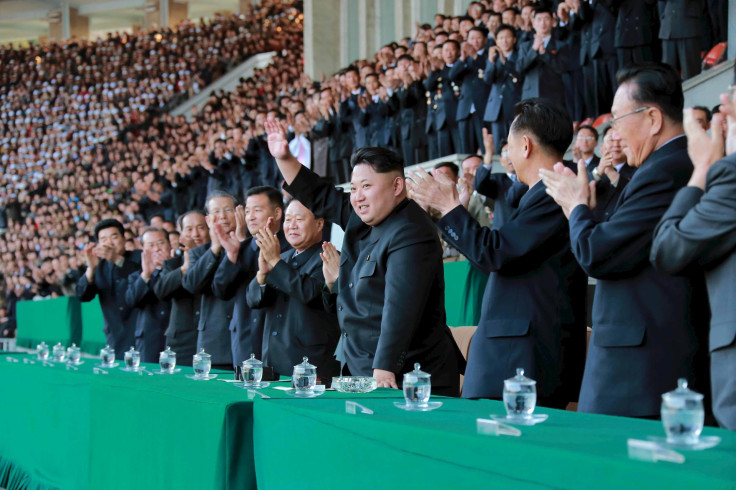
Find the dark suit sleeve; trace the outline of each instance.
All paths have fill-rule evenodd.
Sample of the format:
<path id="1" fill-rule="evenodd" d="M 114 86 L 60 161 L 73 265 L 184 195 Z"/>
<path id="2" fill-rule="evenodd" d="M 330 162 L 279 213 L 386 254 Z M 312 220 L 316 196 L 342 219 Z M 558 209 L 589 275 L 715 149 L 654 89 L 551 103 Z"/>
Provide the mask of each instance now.
<path id="1" fill-rule="evenodd" d="M 190 255 L 190 263 L 194 261 L 183 277 L 182 284 L 187 291 L 194 294 L 198 294 L 203 293 L 208 294 L 212 293 L 211 288 L 212 278 L 220 260 L 220 257 L 217 257 L 207 248 L 202 255 L 198 257 L 194 254 Z"/>
<path id="2" fill-rule="evenodd" d="M 265 287 L 261 287 L 256 278 L 254 277 L 248 285 L 246 292 L 246 301 L 249 308 L 258 309 L 272 305 L 276 298 L 276 291 L 270 286 L 265 284 Z"/>
<path id="3" fill-rule="evenodd" d="M 432 70 L 424 81 L 423 83 L 426 90 L 431 92 L 436 90 L 439 76 L 440 76 L 440 70 Z"/>
<path id="4" fill-rule="evenodd" d="M 233 263 L 225 256 L 220 262 L 215 272 L 212 282 L 212 290 L 214 295 L 223 300 L 228 300 L 234 297 L 240 285 L 248 279 L 243 266 L 245 252 L 248 245 L 247 241 L 241 242 L 237 262 Z"/>
<path id="5" fill-rule="evenodd" d="M 285 260 L 280 260 L 267 276 L 267 284 L 272 285 L 294 299 L 305 305 L 317 300 L 321 303 L 322 299 L 322 288 L 325 284 L 321 266 L 316 268 L 309 274 L 301 273 L 287 264 Z"/>
<path id="6" fill-rule="evenodd" d="M 457 83 L 461 82 L 466 73 L 471 69 L 472 58 L 469 58 L 464 61 L 458 59 L 454 65 L 450 68 L 448 76 L 453 81 Z"/>
<path id="7" fill-rule="evenodd" d="M 301 202 L 315 214 L 323 217 L 327 220 L 337 224 L 345 230 L 352 211 L 349 195 L 341 190 L 337 190 L 332 184 L 320 179 L 317 174 L 303 166 L 291 184 L 285 185 L 284 189 Z"/>
<path id="8" fill-rule="evenodd" d="M 637 185 L 639 187 L 630 193 L 625 203 L 618 208 L 608 221 L 597 223 L 591 209 L 584 205 L 577 206 L 571 213 L 569 221 L 571 243 L 573 252 L 580 265 L 589 276 L 600 279 L 613 279 L 630 276 L 637 273 L 648 263 L 653 230 L 671 203 L 672 189 L 676 188 L 671 175 L 666 172 L 651 173 L 654 177 Z"/>
<path id="9" fill-rule="evenodd" d="M 397 232 L 389 246 L 386 266 L 385 287 L 385 296 L 381 324 L 381 330 L 372 367 L 378 369 L 394 372 L 402 353 L 406 353 L 422 316 L 437 271 L 427 264 L 438 263 L 438 245 L 432 239 L 409 226 Z M 407 297 L 411 297 L 411 301 L 406 301 Z"/>
<path id="10" fill-rule="evenodd" d="M 564 216 L 557 205 L 550 199 L 544 198 L 503 225 L 500 229 L 496 230 L 481 226 L 464 207 L 458 206 L 438 221 L 437 226 L 442 232 L 444 239 L 468 258 L 471 263 L 487 274 L 496 271 L 512 274 L 518 271 L 535 268 L 540 262 L 547 259 L 548 255 L 538 253 L 538 250 L 547 246 L 548 241 L 553 239 L 559 234 Z"/>
<path id="11" fill-rule="evenodd" d="M 130 308 L 138 307 L 146 303 L 153 296 L 153 292 L 150 286 L 151 278 L 148 284 L 144 281 L 139 273 L 133 273 L 128 278 L 128 286 L 125 295 L 125 299 L 126 305 Z"/>
<path id="12" fill-rule="evenodd" d="M 650 257 L 652 264 L 658 269 L 671 274 L 679 273 L 695 262 L 704 266 L 722 259 L 736 249 L 736 168 L 731 164 L 722 165 L 715 164 L 709 172 L 705 195 L 702 190 L 696 187 L 688 186 L 680 190 L 655 230 Z"/>
<path id="13" fill-rule="evenodd" d="M 93 300 L 98 293 L 98 289 L 95 282 L 91 283 L 87 280 L 85 273 L 82 273 L 80 278 L 76 286 L 76 294 L 78 298 L 81 302 L 88 302 Z M 94 277 L 96 278 L 99 270 L 99 268 L 95 270 Z"/>
<path id="14" fill-rule="evenodd" d="M 524 75 L 533 68 L 539 56 L 538 52 L 532 50 L 532 42 L 526 42 L 520 46 L 516 63 L 517 70 L 520 74 Z"/>
<path id="15" fill-rule="evenodd" d="M 188 295 L 189 293 L 184 290 L 182 286 L 182 279 L 181 266 L 173 268 L 171 267 L 165 262 L 159 278 L 152 287 L 154 293 L 159 300 L 169 300 L 177 297 L 183 292 Z"/>
<path id="16" fill-rule="evenodd" d="M 474 181 L 475 190 L 479 193 L 491 199 L 497 199 L 502 190 L 500 185 L 499 178 L 493 174 L 491 169 L 488 169 L 482 166 L 477 169 Z"/>

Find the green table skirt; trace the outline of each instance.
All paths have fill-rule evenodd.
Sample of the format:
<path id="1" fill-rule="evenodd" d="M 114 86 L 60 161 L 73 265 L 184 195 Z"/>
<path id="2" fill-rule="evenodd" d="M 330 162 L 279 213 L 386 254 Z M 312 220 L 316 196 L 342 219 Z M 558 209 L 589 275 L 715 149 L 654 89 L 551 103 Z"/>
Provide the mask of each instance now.
<path id="1" fill-rule="evenodd" d="M 521 427 L 522 437 L 477 435 L 475 419 L 503 413 L 503 403 L 485 400 L 442 399 L 443 407 L 431 412 L 405 412 L 393 406 L 393 400 L 376 399 L 363 402 L 374 414 L 345 414 L 344 403 L 334 400 L 316 399 L 312 400 L 257 400 L 254 409 L 254 439 L 258 486 L 261 490 L 291 488 L 314 489 L 337 488 L 363 489 L 486 488 L 684 488 L 701 489 L 734 488 L 736 484 L 736 434 L 724 430 L 707 428 L 703 434 L 720 436 L 723 440 L 720 446 L 706 451 L 685 452 L 685 464 L 641 462 L 627 459 L 627 438 L 645 439 L 650 435 L 664 435 L 660 422 L 568 412 L 541 408 L 536 412 L 549 414 L 548 421 L 533 427 Z"/>
<path id="2" fill-rule="evenodd" d="M 17 345 L 21 347 L 32 348 L 43 340 L 51 347 L 60 341 L 66 347 L 73 343 L 80 344 L 82 335 L 79 300 L 75 297 L 59 297 L 33 301 L 20 301 L 17 305 Z"/>
<path id="3" fill-rule="evenodd" d="M 81 312 L 82 336 L 81 351 L 93 355 L 98 355 L 100 350 L 106 346 L 106 338 L 103 331 L 104 325 L 104 319 L 99 301 L 96 296 L 92 301 L 81 303 Z"/>
<path id="4" fill-rule="evenodd" d="M 447 324 L 454 327 L 461 326 L 477 326 L 481 313 L 483 294 L 489 277 L 476 269 L 467 261 L 459 261 L 457 262 L 449 262 L 444 264 L 445 289 L 445 303 L 447 319 Z"/>

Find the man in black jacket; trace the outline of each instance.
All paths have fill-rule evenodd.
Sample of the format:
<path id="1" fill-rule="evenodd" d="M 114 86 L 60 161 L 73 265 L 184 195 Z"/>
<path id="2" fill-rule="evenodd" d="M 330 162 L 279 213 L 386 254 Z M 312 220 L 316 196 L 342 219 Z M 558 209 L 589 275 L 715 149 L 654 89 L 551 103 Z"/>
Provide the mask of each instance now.
<path id="1" fill-rule="evenodd" d="M 171 304 L 169 300 L 161 300 L 154 294 L 153 287 L 160 279 L 163 262 L 170 256 L 171 250 L 166 230 L 158 228 L 147 228 L 141 238 L 143 245 L 141 272 L 135 272 L 128 277 L 128 288 L 125 295 L 126 305 L 130 308 L 138 311 L 135 330 L 135 342 L 136 350 L 140 351 L 141 361 L 147 363 L 158 363 L 159 353 L 165 350 L 165 331 L 168 326 Z"/>
<path id="2" fill-rule="evenodd" d="M 135 338 L 134 334 L 137 314 L 125 304 L 125 294 L 128 284 L 128 276 L 141 268 L 141 251 L 125 252 L 124 231 L 122 224 L 115 219 L 106 219 L 96 225 L 94 232 L 97 243 L 86 244 L 84 251 L 87 264 L 86 271 L 77 284 L 76 293 L 81 302 L 89 302 L 98 294 L 104 320 L 104 331 L 107 344 L 115 349 L 117 359 L 122 359 L 124 351 L 134 344 Z"/>
<path id="3" fill-rule="evenodd" d="M 198 211 L 189 211 L 178 218 L 178 225 L 181 233 L 180 244 L 183 254 L 164 261 L 160 278 L 153 285 L 153 291 L 160 300 L 171 302 L 171 310 L 168 328 L 165 330 L 166 343 L 177 355 L 177 363 L 186 366 L 191 366 L 196 349 L 201 303 L 201 296 L 192 294 L 182 286 L 182 279 L 190 265 L 190 251 L 194 248 L 205 244 L 209 238 L 209 232 L 204 214 Z"/>
<path id="4" fill-rule="evenodd" d="M 462 357 L 447 326 L 444 308 L 444 277 L 440 242 L 430 218 L 416 203 L 407 199 L 402 162 L 396 153 L 380 148 L 365 148 L 354 153 L 350 196 L 321 181 L 316 175 L 300 165 L 289 152 L 284 132 L 273 121 L 267 123 L 270 151 L 275 157 L 288 185 L 284 188 L 314 213 L 337 224 L 346 231 L 337 286 L 337 315 L 343 334 L 341 348 L 343 371 L 356 375 L 377 377 L 378 386 L 400 388 L 403 374 L 412 370 L 414 363 L 420 363 L 423 370 L 432 374 L 432 393 L 458 395 Z"/>

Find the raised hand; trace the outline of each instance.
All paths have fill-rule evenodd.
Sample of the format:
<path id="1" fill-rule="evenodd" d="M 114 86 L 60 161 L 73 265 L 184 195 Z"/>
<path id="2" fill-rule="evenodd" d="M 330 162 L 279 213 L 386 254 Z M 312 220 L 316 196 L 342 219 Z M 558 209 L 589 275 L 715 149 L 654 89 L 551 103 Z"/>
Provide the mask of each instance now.
<path id="1" fill-rule="evenodd" d="M 285 131 L 278 121 L 269 118 L 264 124 L 267 134 L 267 140 L 269 151 L 274 158 L 279 159 L 284 159 L 291 156 L 289 149 Z"/>
<path id="2" fill-rule="evenodd" d="M 240 247 L 240 242 L 237 238 L 235 233 L 226 234 L 225 232 L 220 224 L 215 223 L 213 227 L 218 241 L 227 254 L 228 260 L 232 263 L 236 263 L 238 258 Z"/>
<path id="3" fill-rule="evenodd" d="M 332 291 L 334 283 L 336 282 L 339 276 L 339 268 L 340 256 L 335 247 L 331 242 L 324 242 L 322 247 L 324 251 L 319 254 L 323 262 L 323 274 L 325 279 L 325 283 L 329 290 Z"/>
<path id="4" fill-rule="evenodd" d="M 149 249 L 147 249 L 142 251 L 142 258 L 141 267 L 142 269 L 141 276 L 144 280 L 144 281 L 148 282 L 155 269 L 154 265 L 153 252 Z"/>
<path id="5" fill-rule="evenodd" d="M 688 153 L 694 166 L 694 170 L 688 185 L 705 189 L 706 175 L 708 170 L 712 164 L 724 157 L 725 153 L 725 141 L 722 129 L 723 116 L 719 113 L 714 115 L 711 122 L 712 128 L 710 137 L 695 119 L 692 109 L 685 109 L 684 114 L 684 128 L 688 143 Z"/>
<path id="6" fill-rule="evenodd" d="M 238 241 L 242 241 L 246 239 L 247 235 L 246 233 L 247 229 L 246 222 L 245 210 L 243 205 L 238 205 L 235 210 L 236 228 L 235 232 L 235 236 Z"/>
<path id="7" fill-rule="evenodd" d="M 270 229 L 272 218 L 269 218 L 265 227 L 260 229 L 256 234 L 257 244 L 260 250 L 260 254 L 268 264 L 271 269 L 281 260 L 280 255 L 281 251 L 278 239 Z"/>
<path id="8" fill-rule="evenodd" d="M 492 162 L 492 158 L 495 152 L 495 147 L 493 133 L 489 132 L 487 128 L 482 128 L 482 133 L 483 141 L 485 152 L 483 160 L 484 164 L 489 164 Z"/>

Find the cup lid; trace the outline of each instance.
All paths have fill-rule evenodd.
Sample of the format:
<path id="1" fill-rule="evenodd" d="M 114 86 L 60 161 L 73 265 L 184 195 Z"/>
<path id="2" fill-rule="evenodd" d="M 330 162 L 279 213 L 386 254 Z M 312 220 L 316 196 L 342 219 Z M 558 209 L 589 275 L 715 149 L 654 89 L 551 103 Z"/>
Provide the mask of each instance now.
<path id="1" fill-rule="evenodd" d="M 414 363 L 414 370 L 404 374 L 404 383 L 429 382 L 431 375 L 428 373 L 421 371 L 419 363 Z"/>
<path id="2" fill-rule="evenodd" d="M 199 358 L 210 358 L 211 356 L 211 355 L 205 352 L 204 348 L 199 349 L 201 350 L 194 356 L 199 356 Z"/>
<path id="3" fill-rule="evenodd" d="M 263 362 L 257 359 L 256 359 L 254 354 L 252 353 L 251 352 L 250 358 L 242 362 L 242 366 L 245 367 L 253 368 L 253 367 L 257 368 L 262 367 Z"/>
<path id="4" fill-rule="evenodd" d="M 316 367 L 308 362 L 308 357 L 303 357 L 303 362 L 294 366 L 294 375 L 301 374 L 312 374 L 316 372 Z"/>
<path id="5" fill-rule="evenodd" d="M 134 346 L 131 346 L 129 350 L 129 351 L 126 352 L 133 354 L 140 352 L 136 350 Z"/>
<path id="6" fill-rule="evenodd" d="M 175 352 L 171 350 L 170 346 L 166 346 L 166 348 L 164 352 L 163 350 L 160 354 L 172 357 L 176 356 L 176 354 Z"/>
<path id="7" fill-rule="evenodd" d="M 684 406 L 684 402 L 689 401 L 699 401 L 703 399 L 703 395 L 694 391 L 689 389 L 687 380 L 684 378 L 679 378 L 677 382 L 678 386 L 675 390 L 665 393 L 662 396 L 663 400 L 668 403 L 672 403 L 679 406 Z"/>
<path id="8" fill-rule="evenodd" d="M 524 368 L 516 368 L 516 374 L 514 377 L 504 380 L 504 384 L 505 388 L 511 391 L 519 391 L 521 386 L 532 386 L 536 385 L 536 381 L 528 377 L 524 376 Z"/>

